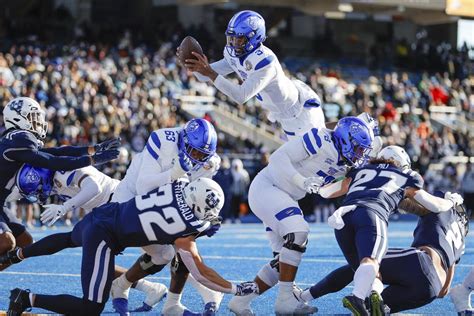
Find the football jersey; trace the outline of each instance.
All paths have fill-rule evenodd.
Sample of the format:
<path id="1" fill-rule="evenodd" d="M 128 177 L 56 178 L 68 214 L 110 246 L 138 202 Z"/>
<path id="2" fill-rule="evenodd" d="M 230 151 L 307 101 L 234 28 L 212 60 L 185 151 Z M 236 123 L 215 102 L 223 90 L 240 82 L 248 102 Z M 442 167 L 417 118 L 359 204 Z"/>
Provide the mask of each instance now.
<path id="1" fill-rule="evenodd" d="M 182 192 L 185 182 L 178 181 L 153 190 L 145 195 L 138 196 L 124 203 L 111 203 L 94 209 L 92 215 L 94 219 L 94 223 L 102 227 L 110 233 L 111 238 L 116 245 L 121 249 L 128 247 L 139 247 L 152 244 L 172 244 L 178 238 L 201 233 L 209 228 L 210 222 L 199 220 L 195 215 L 192 209 L 185 203 Z"/>
<path id="2" fill-rule="evenodd" d="M 300 137 L 289 141 L 292 142 L 299 142 L 304 148 L 306 157 L 297 162 L 292 163 L 295 170 L 305 177 L 323 177 L 324 183 L 328 183 L 339 177 L 344 176 L 348 170 L 348 166 L 342 161 L 339 153 L 335 146 L 331 130 L 324 128 L 318 129 L 314 128 Z M 298 200 L 302 198 L 306 195 L 306 191 L 298 187 L 294 184 L 293 179 L 285 173 L 280 171 L 286 168 L 283 164 L 274 168 L 266 168 L 262 171 L 272 178 L 273 184 L 291 195 L 294 199 Z M 277 150 L 285 150 L 290 149 L 292 144 L 287 143 Z M 295 153 L 288 152 L 289 157 Z M 271 163 L 278 163 L 271 159 Z"/>
<path id="3" fill-rule="evenodd" d="M 15 174 L 24 163 L 14 161 L 6 157 L 5 154 L 11 151 L 22 149 L 26 149 L 37 150 L 43 145 L 31 132 L 23 130 L 12 130 L 6 132 L 0 139 L 0 202 L 2 206 L 15 184 Z"/>
<path id="4" fill-rule="evenodd" d="M 350 186 L 342 205 L 356 205 L 371 209 L 387 222 L 390 215 L 398 206 L 400 202 L 404 197 L 406 188 L 411 187 L 421 189 L 423 186 L 423 179 L 418 173 L 410 169 L 402 170 L 393 165 L 387 164 L 369 164 L 363 167 L 351 170 L 346 176 L 352 178 Z"/>
<path id="5" fill-rule="evenodd" d="M 77 195 L 81 190 L 79 184 L 82 179 L 87 176 L 92 178 L 98 185 L 100 189 L 100 193 L 90 200 L 81 206 L 87 213 L 94 208 L 102 205 L 108 202 L 112 193 L 118 185 L 120 181 L 109 177 L 92 166 L 88 166 L 83 168 L 71 171 L 56 171 L 53 180 L 54 185 L 53 188 L 53 194 L 59 195 L 62 200 L 66 201 Z"/>
<path id="6" fill-rule="evenodd" d="M 440 256 L 445 268 L 448 268 L 458 262 L 463 254 L 465 249 L 465 238 L 463 234 L 463 230 L 460 226 L 459 221 L 459 217 L 453 207 L 452 209 L 446 212 L 436 213 L 429 213 L 419 218 L 417 226 L 414 232 L 414 240 L 412 244 L 413 247 L 428 246 L 436 250 Z"/>

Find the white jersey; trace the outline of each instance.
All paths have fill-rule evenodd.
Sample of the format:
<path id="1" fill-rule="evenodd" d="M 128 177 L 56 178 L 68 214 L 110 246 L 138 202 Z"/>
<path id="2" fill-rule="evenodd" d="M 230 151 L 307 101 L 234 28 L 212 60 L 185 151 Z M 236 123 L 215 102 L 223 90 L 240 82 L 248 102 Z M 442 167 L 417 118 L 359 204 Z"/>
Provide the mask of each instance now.
<path id="1" fill-rule="evenodd" d="M 348 170 L 348 166 L 341 161 L 340 155 L 335 146 L 331 130 L 324 128 L 319 129 L 313 128 L 301 137 L 292 139 L 277 150 L 271 155 L 269 165 L 262 172 L 265 176 L 269 178 L 275 186 L 288 193 L 293 199 L 298 200 L 305 196 L 306 191 L 294 184 L 293 176 L 298 173 L 305 177 L 323 177 L 326 184 L 337 178 L 345 175 Z"/>
<path id="2" fill-rule="evenodd" d="M 100 206 L 109 202 L 111 195 L 119 184 L 119 180 L 113 179 L 91 166 L 86 167 L 71 171 L 56 171 L 53 180 L 53 189 L 52 194 L 57 194 L 66 202 L 62 203 L 70 210 L 77 208 L 83 208 L 86 212 L 90 212 L 94 208 Z M 92 189 L 87 187 L 88 182 L 92 184 Z"/>
<path id="3" fill-rule="evenodd" d="M 243 57 L 232 57 L 224 48 L 224 58 L 210 65 L 219 75 L 214 82 L 215 87 L 238 103 L 243 104 L 253 97 L 257 98 L 264 109 L 269 111 L 268 118 L 272 121 L 279 121 L 287 134 L 291 136 L 295 134 L 300 135 L 313 127 L 324 127 L 324 115 L 322 111 L 320 97 L 305 84 L 298 80 L 291 80 L 286 76 L 276 55 L 263 44 L 257 49 Z M 243 82 L 240 86 L 223 77 L 233 72 L 237 74 Z M 304 109 L 311 110 L 316 109 L 313 117 L 307 115 L 300 117 Z M 209 78 L 196 73 L 197 79 L 208 82 Z M 305 126 L 302 133 L 301 125 Z M 293 122 L 299 118 L 300 122 Z"/>
<path id="4" fill-rule="evenodd" d="M 148 139 L 145 147 L 143 151 L 134 156 L 125 176 L 117 188 L 112 198 L 112 202 L 124 202 L 138 195 L 144 194 L 158 187 L 171 182 L 171 171 L 174 160 L 179 155 L 179 139 L 182 128 L 166 128 L 153 131 Z M 187 173 L 186 177 L 191 181 L 198 177 L 212 177 L 220 166 L 220 158 L 216 155 L 210 159 L 218 159 L 219 161 L 213 168 L 206 170 L 202 167 Z"/>

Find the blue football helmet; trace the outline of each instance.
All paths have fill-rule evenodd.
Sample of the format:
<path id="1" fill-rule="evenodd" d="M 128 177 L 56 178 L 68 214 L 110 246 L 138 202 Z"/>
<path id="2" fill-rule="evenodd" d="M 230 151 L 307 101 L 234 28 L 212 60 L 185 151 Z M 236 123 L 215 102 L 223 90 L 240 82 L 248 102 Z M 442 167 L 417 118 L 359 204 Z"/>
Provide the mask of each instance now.
<path id="1" fill-rule="evenodd" d="M 372 150 L 373 135 L 363 120 L 353 116 L 340 119 L 337 124 L 333 134 L 338 148 L 341 154 L 349 165 L 359 167 L 366 163 L 368 159 L 371 148 Z"/>
<path id="2" fill-rule="evenodd" d="M 34 167 L 28 164 L 24 164 L 17 173 L 16 178 L 16 184 L 19 190 L 20 194 L 30 202 L 39 202 L 44 203 L 50 195 L 53 187 L 53 183 L 54 171 L 44 168 Z"/>
<path id="3" fill-rule="evenodd" d="M 194 165 L 201 165 L 210 159 L 215 154 L 217 145 L 217 134 L 212 124 L 204 119 L 193 119 L 188 122 L 180 132 L 179 143 L 179 150 L 185 154 L 190 159 Z"/>
<path id="4" fill-rule="evenodd" d="M 256 12 L 248 10 L 237 12 L 233 17 L 232 17 L 228 24 L 225 34 L 226 34 L 227 42 L 226 48 L 229 54 L 234 57 L 239 57 L 251 52 L 259 46 L 266 38 L 266 31 L 265 22 L 262 16 Z"/>

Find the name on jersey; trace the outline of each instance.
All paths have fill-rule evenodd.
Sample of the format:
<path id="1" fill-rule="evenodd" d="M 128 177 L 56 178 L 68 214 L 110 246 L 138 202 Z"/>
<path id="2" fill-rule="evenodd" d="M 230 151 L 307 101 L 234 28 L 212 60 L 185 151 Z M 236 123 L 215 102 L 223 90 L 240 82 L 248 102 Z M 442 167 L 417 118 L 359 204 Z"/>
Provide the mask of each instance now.
<path id="1" fill-rule="evenodd" d="M 178 203 L 179 210 L 183 216 L 186 220 L 192 220 L 194 216 L 194 213 L 186 203 L 184 200 L 183 196 L 182 194 L 177 192 L 176 195 L 175 194 L 177 205 Z"/>

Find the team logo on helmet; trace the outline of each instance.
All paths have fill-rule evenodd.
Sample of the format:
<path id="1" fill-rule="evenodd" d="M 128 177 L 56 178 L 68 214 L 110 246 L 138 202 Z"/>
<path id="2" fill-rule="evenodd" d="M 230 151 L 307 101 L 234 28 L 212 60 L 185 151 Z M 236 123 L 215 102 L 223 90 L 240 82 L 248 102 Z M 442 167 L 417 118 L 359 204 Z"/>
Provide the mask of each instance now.
<path id="1" fill-rule="evenodd" d="M 186 131 L 190 133 L 196 131 L 199 127 L 199 125 L 197 121 L 192 121 L 187 124 Z"/>
<path id="2" fill-rule="evenodd" d="M 220 201 L 220 200 L 213 191 L 209 189 L 205 191 L 207 192 L 211 192 L 207 194 L 206 197 L 205 201 L 210 210 L 217 207 Z"/>
<path id="3" fill-rule="evenodd" d="M 360 125 L 356 124 L 352 124 L 350 127 L 350 133 L 352 134 L 356 134 L 361 130 Z"/>
<path id="4" fill-rule="evenodd" d="M 26 176 L 26 183 L 36 183 L 40 181 L 40 176 L 35 172 L 29 172 Z"/>
<path id="5" fill-rule="evenodd" d="M 251 16 L 248 21 L 249 25 L 252 29 L 253 30 L 257 29 L 258 25 L 258 20 L 260 19 L 256 16 Z M 249 37 L 253 37 L 251 36 L 249 35 Z"/>
<path id="6" fill-rule="evenodd" d="M 15 111 L 16 112 L 21 115 L 21 110 L 23 106 L 23 100 L 21 100 L 17 101 L 11 102 L 9 106 L 11 110 Z"/>

